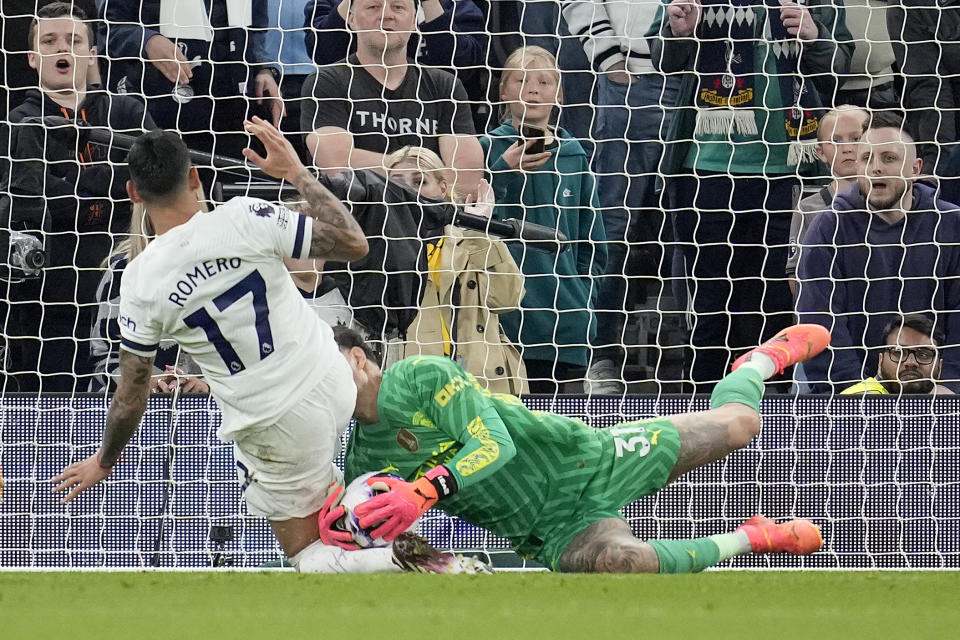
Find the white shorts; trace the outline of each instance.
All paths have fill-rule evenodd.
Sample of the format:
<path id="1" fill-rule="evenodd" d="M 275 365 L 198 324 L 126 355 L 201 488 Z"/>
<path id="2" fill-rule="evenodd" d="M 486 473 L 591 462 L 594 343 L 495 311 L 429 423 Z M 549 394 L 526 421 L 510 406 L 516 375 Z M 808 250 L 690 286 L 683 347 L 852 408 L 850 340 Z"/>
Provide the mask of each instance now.
<path id="1" fill-rule="evenodd" d="M 357 393 L 350 367 L 345 358 L 339 357 L 331 363 L 324 379 L 299 402 L 272 425 L 243 429 L 235 434 L 234 453 L 238 474 L 249 513 L 273 520 L 284 520 L 308 516 L 318 511 L 323 505 L 328 485 L 335 479 L 342 479 L 342 475 L 333 463 L 340 445 L 340 436 L 348 425 L 355 407 Z"/>

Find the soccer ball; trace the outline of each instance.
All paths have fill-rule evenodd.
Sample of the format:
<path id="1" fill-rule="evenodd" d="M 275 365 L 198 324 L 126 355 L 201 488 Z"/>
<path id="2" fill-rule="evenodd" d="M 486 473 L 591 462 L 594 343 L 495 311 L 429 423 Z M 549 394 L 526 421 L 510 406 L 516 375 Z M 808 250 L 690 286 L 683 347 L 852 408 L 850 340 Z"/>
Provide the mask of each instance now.
<path id="1" fill-rule="evenodd" d="M 346 488 L 341 503 L 345 508 L 345 515 L 338 521 L 337 525 L 341 530 L 351 533 L 356 544 L 362 548 L 379 547 L 389 546 L 391 544 L 380 538 L 373 538 L 369 533 L 378 527 L 379 523 L 365 529 L 360 526 L 358 517 L 353 513 L 353 509 L 360 504 L 381 493 L 385 492 L 386 486 L 381 484 L 382 488 L 371 486 L 366 481 L 373 477 L 387 477 L 400 478 L 394 474 L 378 472 L 370 472 L 355 478 Z"/>

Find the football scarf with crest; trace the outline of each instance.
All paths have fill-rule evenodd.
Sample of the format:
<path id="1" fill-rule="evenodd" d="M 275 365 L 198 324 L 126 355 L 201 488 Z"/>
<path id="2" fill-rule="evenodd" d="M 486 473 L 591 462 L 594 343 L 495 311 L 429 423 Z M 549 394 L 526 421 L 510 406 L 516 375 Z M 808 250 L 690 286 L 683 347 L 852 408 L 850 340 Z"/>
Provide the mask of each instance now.
<path id="1" fill-rule="evenodd" d="M 813 86 L 808 86 L 799 71 L 800 40 L 789 34 L 781 21 L 779 0 L 700 0 L 701 16 L 697 31 L 699 50 L 696 67 L 699 84 L 696 97 L 697 113 L 695 135 L 722 135 L 759 136 L 754 109 L 764 106 L 754 84 L 758 73 L 764 73 L 765 69 L 754 69 L 756 41 L 762 37 L 776 62 L 776 75 L 768 77 L 768 81 L 779 83 L 782 106 L 782 119 L 789 144 L 788 162 L 791 166 L 815 160 L 816 135 L 822 110 L 818 94 Z M 762 7 L 766 19 L 759 17 L 754 7 Z M 762 36 L 757 32 L 762 25 Z"/>

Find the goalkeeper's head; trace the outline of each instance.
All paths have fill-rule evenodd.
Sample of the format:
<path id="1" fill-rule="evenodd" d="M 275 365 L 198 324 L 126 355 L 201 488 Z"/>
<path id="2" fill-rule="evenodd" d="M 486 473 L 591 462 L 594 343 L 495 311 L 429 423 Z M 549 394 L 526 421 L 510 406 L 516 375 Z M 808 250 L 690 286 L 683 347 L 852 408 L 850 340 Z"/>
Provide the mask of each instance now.
<path id="1" fill-rule="evenodd" d="M 357 388 L 357 397 L 354 415 L 360 423 L 372 424 L 379 421 L 377 402 L 382 378 L 378 355 L 371 346 L 358 331 L 341 325 L 334 328 L 334 338 L 353 372 L 353 378 Z"/>
<path id="2" fill-rule="evenodd" d="M 154 130 L 140 135 L 130 149 L 127 160 L 131 179 L 127 183 L 127 192 L 133 202 L 142 202 L 156 229 L 161 233 L 156 216 L 169 211 L 192 215 L 198 210 L 197 193 L 201 184 L 196 168 L 191 165 L 189 151 L 180 136 L 170 131 Z"/>

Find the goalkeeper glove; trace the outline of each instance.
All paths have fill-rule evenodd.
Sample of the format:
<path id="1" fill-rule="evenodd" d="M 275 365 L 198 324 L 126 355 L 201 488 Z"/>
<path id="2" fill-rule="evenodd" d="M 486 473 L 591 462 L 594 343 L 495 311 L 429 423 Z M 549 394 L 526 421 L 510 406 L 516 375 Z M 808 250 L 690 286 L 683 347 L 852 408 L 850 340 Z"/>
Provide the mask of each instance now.
<path id="1" fill-rule="evenodd" d="M 339 547 L 346 550 L 356 550 L 360 548 L 355 542 L 352 534 L 337 527 L 337 523 L 346 515 L 345 507 L 340 504 L 345 491 L 344 486 L 334 481 L 328 488 L 326 501 L 318 514 L 318 530 L 320 538 L 324 545 Z"/>
<path id="2" fill-rule="evenodd" d="M 371 537 L 380 538 L 389 542 L 408 529 L 429 509 L 441 498 L 449 496 L 457 491 L 456 481 L 447 468 L 441 465 L 430 470 L 422 477 L 411 483 L 398 478 L 386 477 L 373 477 L 366 482 L 375 488 L 387 489 L 386 491 L 358 505 L 353 511 L 359 518 L 360 527 L 366 528 L 380 524 L 377 528 L 370 532 Z"/>

